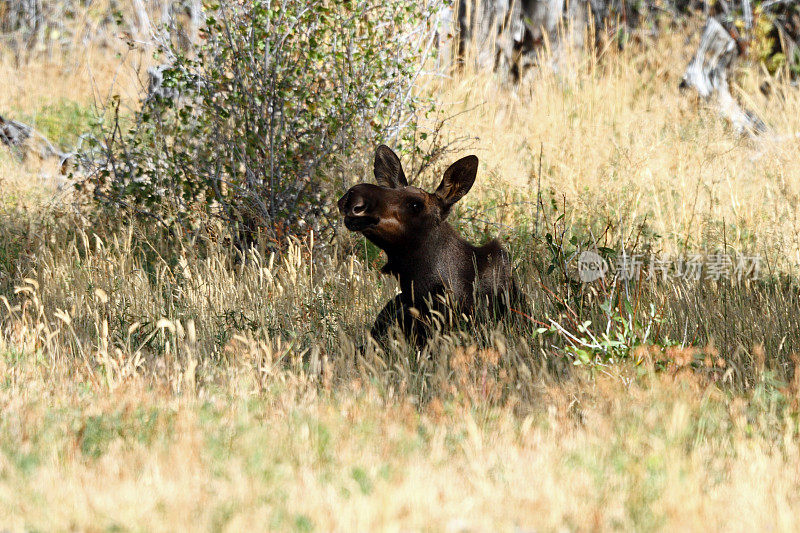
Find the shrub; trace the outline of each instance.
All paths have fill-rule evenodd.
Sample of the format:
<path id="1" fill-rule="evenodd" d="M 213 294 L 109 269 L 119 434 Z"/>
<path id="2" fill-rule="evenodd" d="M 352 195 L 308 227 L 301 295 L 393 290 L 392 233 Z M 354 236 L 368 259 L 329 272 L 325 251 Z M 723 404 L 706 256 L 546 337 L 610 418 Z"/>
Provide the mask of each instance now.
<path id="1" fill-rule="evenodd" d="M 226 221 L 239 239 L 249 240 L 257 228 L 265 228 L 274 239 L 321 222 L 330 202 L 326 195 L 325 171 L 341 160 L 347 161 L 375 142 L 390 138 L 400 143 L 418 113 L 419 101 L 412 89 L 433 39 L 424 21 L 430 10 L 405 0 L 295 1 L 257 1 L 245 5 L 221 3 L 207 7 L 203 43 L 188 54 L 167 39 L 158 52 L 169 60 L 159 71 L 162 88 L 145 99 L 140 110 L 127 120 L 120 116 L 118 102 L 102 128 L 103 133 L 83 154 L 91 170 L 85 185 L 104 206 L 129 206 L 140 214 L 152 216 L 168 226 L 195 227 L 214 216 Z"/>

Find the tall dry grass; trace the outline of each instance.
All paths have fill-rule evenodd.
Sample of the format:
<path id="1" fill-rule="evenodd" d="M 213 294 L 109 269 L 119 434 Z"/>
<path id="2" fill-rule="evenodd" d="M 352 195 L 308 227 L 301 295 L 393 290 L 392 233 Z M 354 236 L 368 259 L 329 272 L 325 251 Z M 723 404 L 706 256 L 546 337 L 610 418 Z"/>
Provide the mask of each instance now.
<path id="1" fill-rule="evenodd" d="M 0 427 L 0 520 L 8 529 L 177 529 L 368 530 L 427 529 L 450 531 L 541 529 L 611 530 L 626 529 L 747 530 L 767 528 L 789 532 L 797 527 L 800 468 L 797 459 L 797 421 L 765 386 L 755 395 L 731 397 L 691 373 L 644 375 L 631 382 L 629 368 L 617 368 L 588 382 L 580 380 L 549 388 L 535 411 L 525 416 L 477 402 L 433 402 L 422 408 L 397 397 L 388 399 L 371 385 L 358 380 L 332 390 L 307 382 L 300 373 L 252 367 L 244 361 L 261 358 L 257 350 L 239 349 L 236 361 L 218 367 L 215 382 L 203 384 L 196 393 L 176 395 L 140 373 L 112 392 L 86 378 L 95 371 L 38 360 L 34 356 L 4 355 Z"/>
<path id="2" fill-rule="evenodd" d="M 666 33 L 657 41 L 632 46 L 621 52 L 611 47 L 592 56 L 563 53 L 558 70 L 542 69 L 530 73 L 527 82 L 518 87 L 506 87 L 499 79 L 484 72 L 471 72 L 435 83 L 433 89 L 446 117 L 444 132 L 451 139 L 469 137 L 465 151 L 474 152 L 483 160 L 477 187 L 504 195 L 510 186 L 528 200 L 535 196 L 538 187 L 567 203 L 569 225 L 611 220 L 619 227 L 631 228 L 641 223 L 661 237 L 657 243 L 665 252 L 723 247 L 723 231 L 728 247 L 757 251 L 782 268 L 796 274 L 800 253 L 797 228 L 800 179 L 796 158 L 800 137 L 800 94 L 795 87 L 779 83 L 768 99 L 758 90 L 765 77 L 757 66 L 741 64 L 736 71 L 736 96 L 770 125 L 772 134 L 756 141 L 734 134 L 723 118 L 709 105 L 677 89 L 685 67 L 696 48 L 701 27 L 694 23 L 681 31 Z M 503 211 L 491 213 L 491 219 L 504 222 Z"/>

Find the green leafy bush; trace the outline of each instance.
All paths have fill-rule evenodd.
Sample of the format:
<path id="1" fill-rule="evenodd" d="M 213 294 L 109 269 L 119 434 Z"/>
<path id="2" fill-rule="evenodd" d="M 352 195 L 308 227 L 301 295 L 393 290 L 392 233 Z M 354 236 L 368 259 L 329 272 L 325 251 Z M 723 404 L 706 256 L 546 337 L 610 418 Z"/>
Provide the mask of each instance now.
<path id="1" fill-rule="evenodd" d="M 164 42 L 159 52 L 169 60 L 158 72 L 161 87 L 152 92 L 130 122 L 122 119 L 117 111 L 103 126 L 103 135 L 83 153 L 92 171 L 85 185 L 103 205 L 130 207 L 169 226 L 194 227 L 214 216 L 226 221 L 239 239 L 250 239 L 258 228 L 265 228 L 274 239 L 321 224 L 334 201 L 325 194 L 332 189 L 325 180 L 326 170 L 349 160 L 384 138 L 401 143 L 418 113 L 419 101 L 412 88 L 433 38 L 426 21 L 431 10 L 404 0 L 294 1 L 255 1 L 244 6 L 224 3 L 207 6 L 203 44 L 187 55 L 171 42 Z"/>

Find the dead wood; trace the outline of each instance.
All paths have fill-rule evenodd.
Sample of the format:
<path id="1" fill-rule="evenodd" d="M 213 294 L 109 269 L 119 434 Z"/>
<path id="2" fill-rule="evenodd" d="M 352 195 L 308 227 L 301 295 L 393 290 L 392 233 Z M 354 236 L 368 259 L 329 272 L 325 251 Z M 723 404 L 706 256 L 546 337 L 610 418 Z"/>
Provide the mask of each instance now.
<path id="1" fill-rule="evenodd" d="M 74 154 L 62 152 L 45 136 L 30 126 L 19 121 L 6 119 L 0 114 L 0 143 L 8 146 L 17 157 L 23 160 L 29 151 L 36 151 L 41 158 L 56 157 L 59 159 L 61 167 L 65 168 L 66 161 Z"/>
<path id="2" fill-rule="evenodd" d="M 694 88 L 701 98 L 713 102 L 723 116 L 730 121 L 736 131 L 753 136 L 767 131 L 766 125 L 752 112 L 741 107 L 731 93 L 728 80 L 733 63 L 738 54 L 737 43 L 716 19 L 710 17 L 705 26 L 697 51 L 685 71 L 680 88 Z"/>

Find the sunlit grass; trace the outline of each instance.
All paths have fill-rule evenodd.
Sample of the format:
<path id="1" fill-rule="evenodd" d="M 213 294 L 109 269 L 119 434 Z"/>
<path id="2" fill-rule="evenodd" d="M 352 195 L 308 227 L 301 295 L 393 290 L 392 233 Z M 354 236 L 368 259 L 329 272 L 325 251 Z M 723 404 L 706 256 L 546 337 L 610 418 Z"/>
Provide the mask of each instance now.
<path id="1" fill-rule="evenodd" d="M 783 530 L 797 528 L 798 491 L 797 420 L 767 387 L 751 395 L 730 397 L 687 372 L 676 375 L 646 373 L 626 386 L 629 369 L 623 367 L 589 382 L 578 380 L 547 389 L 536 408 L 521 413 L 454 399 L 420 408 L 401 398 L 387 399 L 368 384 L 355 380 L 333 392 L 293 374 L 279 373 L 268 378 L 269 388 L 260 388 L 261 371 L 240 359 L 217 369 L 217 377 L 194 394 L 174 395 L 141 373 L 113 392 L 92 382 L 86 370 L 57 366 L 35 357 L 6 353 L 2 359 L 0 442 L 0 521 L 15 529 L 192 528 L 314 530 L 395 529 L 476 530 L 548 529 L 563 526 L 578 529 L 754 529 L 769 526 Z"/>

